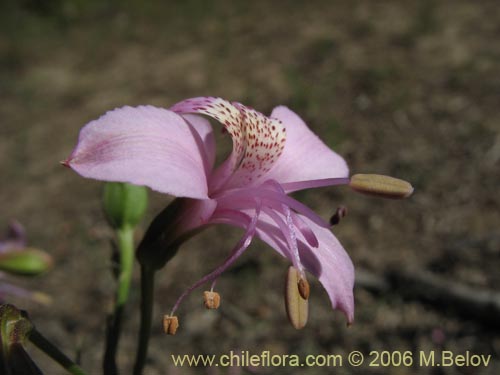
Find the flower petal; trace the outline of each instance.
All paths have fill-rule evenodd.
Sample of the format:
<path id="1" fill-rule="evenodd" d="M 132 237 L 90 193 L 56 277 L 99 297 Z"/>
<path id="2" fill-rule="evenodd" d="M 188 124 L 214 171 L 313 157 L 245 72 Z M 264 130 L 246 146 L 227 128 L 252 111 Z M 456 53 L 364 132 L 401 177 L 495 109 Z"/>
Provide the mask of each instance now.
<path id="1" fill-rule="evenodd" d="M 278 120 L 267 117 L 255 110 L 238 103 L 233 103 L 240 111 L 243 117 L 243 121 L 245 130 L 245 152 L 243 158 L 239 167 L 232 179 L 230 187 L 245 186 L 258 180 L 269 171 L 279 158 L 285 148 L 286 134 L 285 129 L 282 123 Z"/>
<path id="2" fill-rule="evenodd" d="M 204 157 L 209 157 L 196 140 L 192 133 L 202 126 L 194 121 L 190 127 L 182 117 L 171 111 L 150 106 L 124 107 L 110 111 L 97 120 L 91 122 L 82 128 L 76 148 L 64 164 L 70 167 L 83 176 L 100 180 L 126 182 L 138 185 L 145 185 L 157 191 L 181 197 L 206 198 L 208 191 Z M 208 135 L 204 126 L 205 131 L 199 135 L 202 139 Z"/>
<path id="3" fill-rule="evenodd" d="M 223 184 L 227 183 L 226 187 L 237 187 L 247 185 L 260 178 L 268 172 L 282 153 L 285 142 L 285 129 L 279 120 L 269 118 L 258 112 L 237 102 L 232 103 L 220 98 L 208 97 L 199 97 L 185 100 L 174 105 L 171 109 L 181 114 L 190 113 L 205 114 L 215 119 L 221 123 L 232 137 L 233 143 L 233 152 L 229 158 L 215 174 L 214 190 L 220 188 Z"/>
<path id="4" fill-rule="evenodd" d="M 216 155 L 216 149 L 215 138 L 213 133 L 213 129 L 208 120 L 200 116 L 189 114 L 184 114 L 182 116 L 190 126 L 194 128 L 193 136 L 198 144 L 200 151 L 202 151 L 202 158 L 205 164 L 205 172 L 207 176 L 209 176 L 214 166 Z"/>
<path id="5" fill-rule="evenodd" d="M 341 310 L 345 315 L 349 323 L 352 323 L 354 319 L 354 299 L 353 295 L 354 279 L 354 268 L 351 260 L 342 246 L 330 230 L 319 226 L 304 216 L 300 216 L 306 225 L 310 227 L 318 240 L 319 244 L 318 248 L 311 248 L 301 234 L 297 232 L 298 245 L 301 262 L 306 269 L 319 279 L 329 296 L 333 308 Z M 257 236 L 271 246 L 281 255 L 285 257 L 290 258 L 287 242 L 281 231 L 272 220 L 266 214 L 261 214 L 257 228 Z"/>
<path id="6" fill-rule="evenodd" d="M 324 179 L 332 178 L 347 177 L 349 172 L 347 165 L 344 159 L 327 146 L 311 131 L 300 117 L 288 108 L 280 105 L 273 110 L 271 117 L 280 120 L 286 128 L 287 137 L 283 152 L 271 170 L 265 175 L 265 179 L 273 179 L 277 181 L 281 184 L 291 182 Z M 299 190 L 299 188 L 295 188 L 292 190 Z M 293 191 L 288 189 L 287 192 Z"/>
<path id="7" fill-rule="evenodd" d="M 223 99 L 214 97 L 197 97 L 184 100 L 172 106 L 170 109 L 175 112 L 184 115 L 190 113 L 201 114 L 209 116 L 220 122 L 231 136 L 233 143 L 233 151 L 230 157 L 229 173 L 232 173 L 237 167 L 242 157 L 245 148 L 244 133 L 241 122 L 241 112 L 229 102 Z"/>

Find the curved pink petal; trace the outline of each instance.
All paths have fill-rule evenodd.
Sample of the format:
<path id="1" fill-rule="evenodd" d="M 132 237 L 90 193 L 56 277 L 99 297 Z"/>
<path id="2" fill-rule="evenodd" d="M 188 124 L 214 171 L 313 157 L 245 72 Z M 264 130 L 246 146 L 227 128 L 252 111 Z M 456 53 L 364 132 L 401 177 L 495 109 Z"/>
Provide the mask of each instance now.
<path id="1" fill-rule="evenodd" d="M 198 97 L 185 100 L 172 106 L 171 110 L 181 114 L 192 113 L 207 115 L 219 121 L 225 128 L 232 138 L 233 144 L 233 150 L 230 156 L 214 174 L 210 185 L 211 191 L 216 191 L 224 184 L 226 188 L 245 186 L 259 179 L 267 173 L 282 153 L 285 143 L 286 135 L 283 125 L 279 120 L 270 118 L 253 109 L 236 102 L 229 102 L 223 99 L 214 97 Z"/>
<path id="2" fill-rule="evenodd" d="M 281 184 L 291 182 L 347 177 L 349 173 L 347 165 L 344 159 L 327 146 L 311 131 L 300 117 L 288 108 L 283 106 L 279 106 L 274 109 L 271 116 L 281 121 L 286 128 L 287 136 L 284 151 L 272 168 L 264 177 L 266 179 L 273 179 L 277 181 Z M 288 189 L 288 192 L 300 189 L 297 188 L 293 189 Z"/>
<path id="3" fill-rule="evenodd" d="M 267 174 L 267 173 L 277 161 L 284 150 L 286 139 L 286 131 L 281 121 L 270 118 L 257 111 L 242 104 L 236 102 L 232 104 L 241 111 L 245 134 L 245 151 L 243 157 L 239 166 L 232 177 L 229 186 L 232 187 L 245 186 L 249 184 L 253 184 Z"/>
<path id="4" fill-rule="evenodd" d="M 206 115 L 216 120 L 222 124 L 224 128 L 232 138 L 233 146 L 232 152 L 225 164 L 227 171 L 221 178 L 227 178 L 237 167 L 242 158 L 245 147 L 245 140 L 244 131 L 242 128 L 240 111 L 229 102 L 221 98 L 211 97 L 195 97 L 178 102 L 169 109 L 175 112 L 183 115 L 190 114 L 195 114 Z"/>
<path id="5" fill-rule="evenodd" d="M 300 232 L 297 232 L 297 242 L 301 261 L 306 270 L 316 276 L 328 293 L 333 308 L 341 310 L 345 315 L 349 323 L 354 322 L 354 299 L 353 295 L 354 279 L 354 268 L 350 258 L 340 243 L 329 229 L 321 227 L 317 225 L 306 217 L 299 215 L 306 225 L 310 227 L 318 240 L 319 245 L 316 249 L 309 246 Z M 261 214 L 257 228 L 257 236 L 271 246 L 281 255 L 290 259 L 291 257 L 286 240 L 281 231 L 270 218 L 263 214 Z"/>
<path id="6" fill-rule="evenodd" d="M 212 126 L 208 120 L 200 116 L 189 114 L 184 114 L 183 117 L 189 125 L 193 127 L 194 132 L 192 132 L 202 154 L 202 158 L 204 161 L 205 172 L 207 176 L 209 176 L 214 166 L 216 155 L 216 148 L 215 139 Z"/>
<path id="7" fill-rule="evenodd" d="M 83 176 L 105 181 L 129 182 L 138 185 L 145 185 L 155 190 L 176 196 L 202 199 L 207 197 L 208 191 L 204 157 L 208 157 L 202 147 L 193 134 L 198 128 L 204 130 L 200 135 L 201 140 L 208 135 L 206 126 L 194 120 L 190 127 L 181 116 L 171 111 L 151 106 L 142 106 L 134 108 L 127 106 L 108 112 L 100 118 L 89 123 L 80 131 L 78 143 L 74 151 L 64 163 Z"/>

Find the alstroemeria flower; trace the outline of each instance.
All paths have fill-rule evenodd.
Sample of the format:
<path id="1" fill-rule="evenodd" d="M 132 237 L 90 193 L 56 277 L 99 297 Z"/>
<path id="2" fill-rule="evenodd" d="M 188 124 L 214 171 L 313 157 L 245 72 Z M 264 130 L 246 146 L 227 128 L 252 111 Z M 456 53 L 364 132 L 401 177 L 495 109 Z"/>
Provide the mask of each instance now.
<path id="1" fill-rule="evenodd" d="M 306 270 L 316 276 L 327 291 L 333 308 L 342 310 L 348 321 L 352 323 L 354 315 L 353 289 L 354 271 L 351 260 L 332 232 L 328 223 L 303 204 L 290 197 L 288 193 L 303 189 L 349 183 L 348 168 L 343 158 L 326 146 L 295 113 L 283 106 L 276 107 L 269 117 L 241 104 L 211 97 L 200 97 L 183 101 L 166 110 L 150 106 L 126 107 L 116 109 L 89 123 L 81 130 L 76 148 L 64 163 L 83 176 L 105 181 L 117 181 L 149 186 L 154 190 L 183 198 L 179 205 L 179 214 L 168 234 L 173 242 L 191 232 L 208 225 L 221 223 L 243 228 L 245 233 L 223 264 L 192 287 L 214 280 L 245 251 L 256 235 L 284 257 L 288 258 L 304 280 Z M 227 160 L 215 168 L 215 143 L 212 127 L 203 114 L 221 123 L 234 142 L 232 151 Z"/>

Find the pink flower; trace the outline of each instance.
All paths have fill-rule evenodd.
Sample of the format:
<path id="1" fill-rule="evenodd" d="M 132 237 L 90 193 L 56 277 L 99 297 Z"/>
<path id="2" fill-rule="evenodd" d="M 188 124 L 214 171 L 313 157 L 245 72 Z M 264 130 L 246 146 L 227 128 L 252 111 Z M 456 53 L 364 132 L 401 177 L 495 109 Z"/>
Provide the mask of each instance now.
<path id="1" fill-rule="evenodd" d="M 178 215 L 168 234 L 172 244 L 194 231 L 211 224 L 228 224 L 245 229 L 245 234 L 221 266 L 195 284 L 185 294 L 205 282 L 213 281 L 245 251 L 255 235 L 266 242 L 281 255 L 289 259 L 305 281 L 305 269 L 316 276 L 327 291 L 333 308 L 342 310 L 348 321 L 352 323 L 354 315 L 353 289 L 354 271 L 351 260 L 330 229 L 330 225 L 306 206 L 291 197 L 287 193 L 303 189 L 349 183 L 348 168 L 343 158 L 327 147 L 294 112 L 283 106 L 276 107 L 269 118 L 242 104 L 211 97 L 202 97 L 185 100 L 167 110 L 150 106 L 116 108 L 81 129 L 78 143 L 74 151 L 64 163 L 83 176 L 106 181 L 118 181 L 147 186 L 160 192 L 184 198 L 179 203 Z M 215 168 L 215 142 L 212 128 L 208 120 L 200 115 L 207 115 L 221 123 L 233 141 L 232 153 L 223 164 Z"/>

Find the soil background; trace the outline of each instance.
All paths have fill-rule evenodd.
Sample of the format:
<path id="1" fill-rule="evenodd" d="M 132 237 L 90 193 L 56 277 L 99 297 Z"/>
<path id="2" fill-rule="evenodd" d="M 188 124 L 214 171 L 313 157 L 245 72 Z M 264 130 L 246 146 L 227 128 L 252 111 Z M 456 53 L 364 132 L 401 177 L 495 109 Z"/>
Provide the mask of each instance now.
<path id="1" fill-rule="evenodd" d="M 53 300 L 48 306 L 20 299 L 11 301 L 28 312 L 39 329 L 92 374 L 99 374 L 105 322 L 113 297 L 114 280 L 111 273 L 110 242 L 112 236 L 100 208 L 102 183 L 83 179 L 59 164 L 74 148 L 80 127 L 108 110 L 125 105 L 151 104 L 165 108 L 185 98 L 208 95 L 243 102 L 267 114 L 281 103 L 296 111 L 325 142 L 346 158 L 352 172 L 389 174 L 412 182 L 416 193 L 407 201 L 390 201 L 361 196 L 344 187 L 307 191 L 296 196 L 327 219 L 341 203 L 349 208 L 349 215 L 333 230 L 352 258 L 359 275 L 385 277 L 392 269 L 425 271 L 458 285 L 498 293 L 500 261 L 499 169 L 500 165 L 500 8 L 497 1 L 228 1 L 188 1 L 6 0 L 0 4 L 0 228 L 14 218 L 26 226 L 30 244 L 47 250 L 55 259 L 55 268 L 40 278 L 13 282 L 49 294 Z M 404 288 L 375 294 L 364 278 L 355 286 L 356 322 L 348 328 L 341 313 L 332 311 L 326 293 L 313 278 L 309 322 L 305 329 L 296 332 L 287 321 L 283 303 L 283 282 L 288 263 L 258 240 L 219 281 L 217 288 L 223 299 L 219 311 L 205 311 L 201 302 L 202 289 L 185 300 L 178 313 L 182 325 L 175 337 L 163 335 L 160 320 L 183 290 L 219 263 L 242 233 L 228 227 L 214 227 L 189 241 L 157 277 L 154 326 L 146 374 L 325 374 L 500 374 L 500 326 L 452 304 L 409 297 Z M 370 351 L 437 351 L 492 355 L 489 367 L 422 367 L 415 364 L 411 367 L 362 367 L 310 368 L 174 368 L 169 354 L 226 354 L 232 350 L 258 354 L 267 349 L 274 354 L 343 354 L 358 350 L 368 355 Z M 118 359 L 123 374 L 131 374 L 138 323 L 139 292 L 137 266 Z M 170 197 L 151 192 L 151 206 L 140 230 L 170 201 Z M 31 346 L 30 353 L 47 375 L 65 373 Z M 229 143 L 221 136 L 221 156 Z"/>

